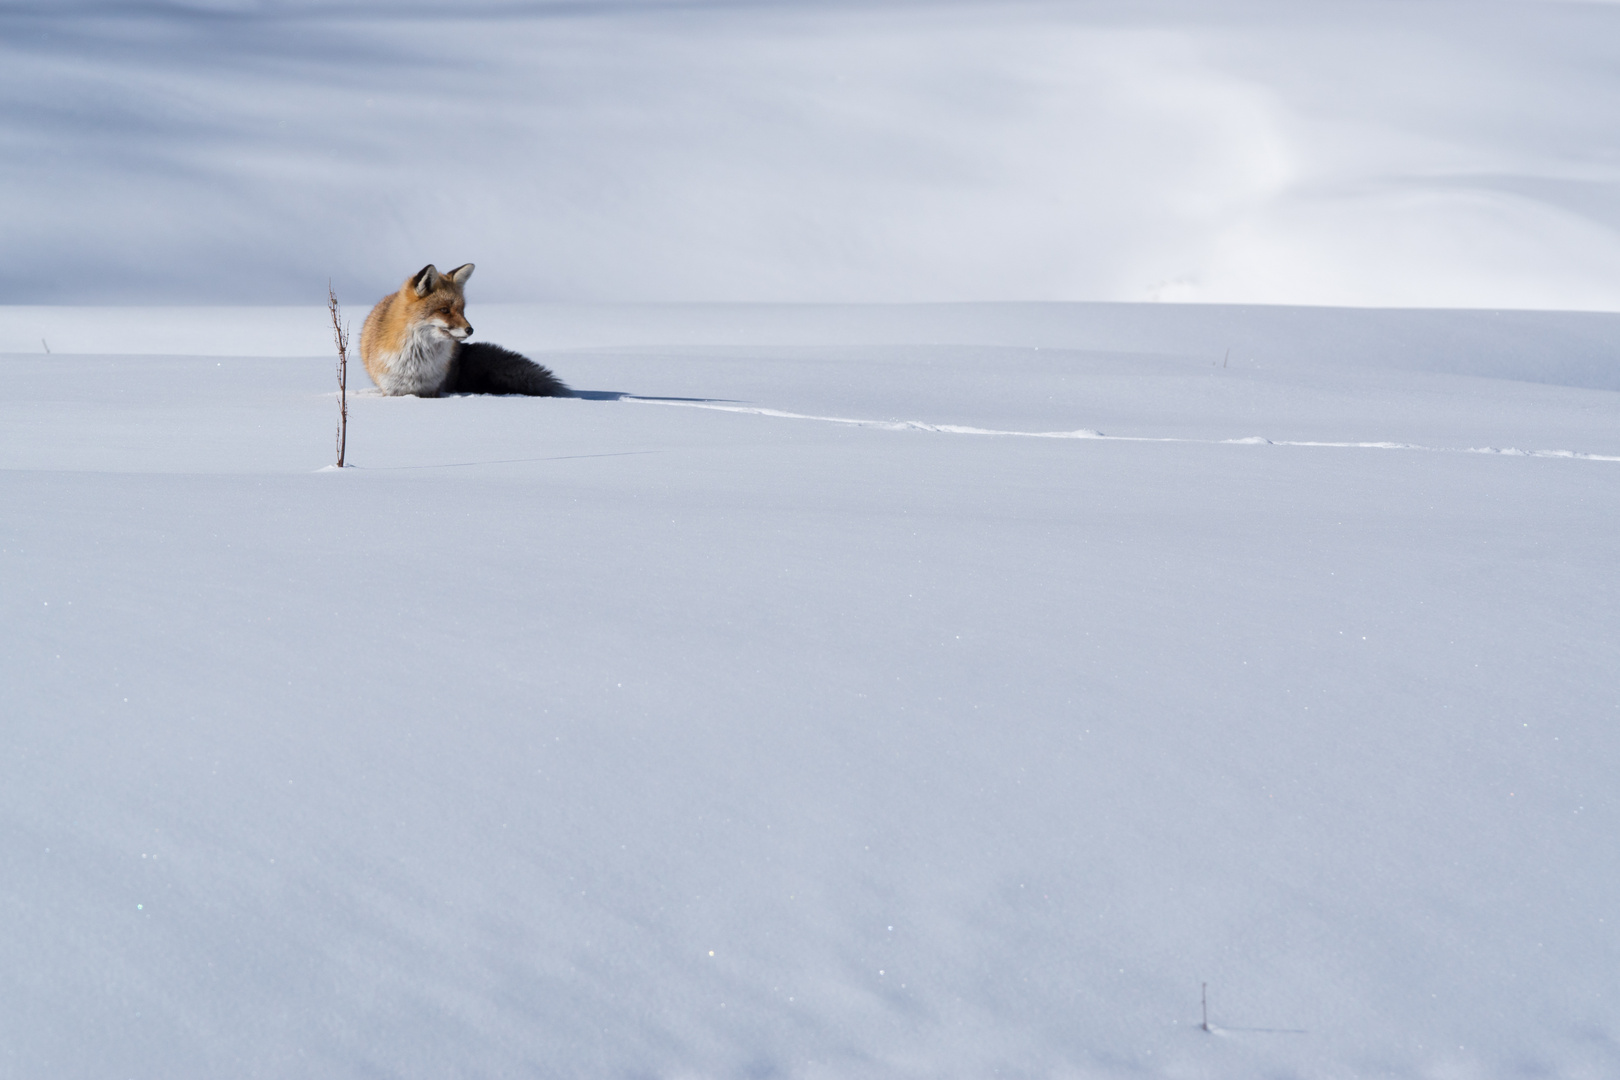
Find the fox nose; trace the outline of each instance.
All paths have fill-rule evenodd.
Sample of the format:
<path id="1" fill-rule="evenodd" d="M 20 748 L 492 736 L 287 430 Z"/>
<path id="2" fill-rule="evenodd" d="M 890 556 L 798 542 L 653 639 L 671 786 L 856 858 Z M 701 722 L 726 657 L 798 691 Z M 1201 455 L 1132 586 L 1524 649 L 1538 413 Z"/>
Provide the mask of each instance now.
<path id="1" fill-rule="evenodd" d="M 463 332 L 463 336 L 470 336 L 473 334 L 474 330 L 472 326 L 469 324 L 465 326 Z"/>

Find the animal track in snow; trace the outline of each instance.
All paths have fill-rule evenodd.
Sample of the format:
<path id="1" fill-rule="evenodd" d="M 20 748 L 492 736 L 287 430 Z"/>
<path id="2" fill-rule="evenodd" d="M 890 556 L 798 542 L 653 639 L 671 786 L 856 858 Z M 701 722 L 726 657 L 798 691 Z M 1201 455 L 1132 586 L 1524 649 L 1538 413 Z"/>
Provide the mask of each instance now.
<path id="1" fill-rule="evenodd" d="M 1557 458 L 1620 463 L 1620 455 L 1607 455 L 1567 450 L 1545 450 L 1487 447 L 1440 447 L 1384 441 L 1271 440 L 1260 436 L 1226 439 L 1113 435 L 1090 429 L 1044 432 L 1012 431 L 917 421 L 879 420 L 801 414 L 771 408 L 698 401 L 623 395 L 618 400 L 654 405 L 682 407 L 900 431 L 918 431 L 949 434 L 1032 438 L 1216 445 L 1235 445 L 1394 450 L 1436 453 L 1462 453 L 1539 458 Z"/>

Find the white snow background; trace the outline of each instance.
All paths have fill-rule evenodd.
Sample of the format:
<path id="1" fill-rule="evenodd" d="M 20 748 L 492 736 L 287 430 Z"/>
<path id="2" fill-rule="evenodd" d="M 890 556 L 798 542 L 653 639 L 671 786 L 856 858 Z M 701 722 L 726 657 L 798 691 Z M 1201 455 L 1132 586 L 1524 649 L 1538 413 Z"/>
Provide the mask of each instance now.
<path id="1" fill-rule="evenodd" d="M 0 282 L 11 302 L 318 303 L 328 277 L 356 305 L 428 261 L 477 261 L 482 300 L 825 301 L 1143 300 L 1620 310 L 1620 4 L 1512 0 L 1095 0 L 1091 2 L 748 2 L 316 0 L 7 0 L 0 10 L 0 233 L 7 247 Z"/>
<path id="2" fill-rule="evenodd" d="M 0 1073 L 8 1077 L 1609 1077 L 1620 1073 L 1620 576 L 1615 567 L 1620 415 L 1613 139 L 1620 6 L 1597 4 L 1113 5 L 482 5 L 9 5 L 0 14 L 6 308 L 0 308 Z M 322 292 L 331 275 L 356 326 L 369 303 L 426 260 L 479 262 L 468 312 L 480 338 L 526 350 L 584 393 L 579 399 L 381 399 L 352 368 L 350 470 L 329 469 L 336 405 Z M 1581 312 L 954 301 L 1148 298 L 1590 310 Z"/>

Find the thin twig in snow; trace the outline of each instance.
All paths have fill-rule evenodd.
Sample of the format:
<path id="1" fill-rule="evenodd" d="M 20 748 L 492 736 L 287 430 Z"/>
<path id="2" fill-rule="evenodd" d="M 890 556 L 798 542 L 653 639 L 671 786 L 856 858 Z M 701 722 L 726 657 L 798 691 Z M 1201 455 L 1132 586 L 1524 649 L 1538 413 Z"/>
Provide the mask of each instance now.
<path id="1" fill-rule="evenodd" d="M 346 392 L 348 328 L 341 322 L 339 305 L 329 279 L 329 307 L 338 355 L 337 374 L 340 397 L 340 413 L 336 439 L 337 457 L 336 465 L 340 468 L 345 467 L 347 410 Z"/>

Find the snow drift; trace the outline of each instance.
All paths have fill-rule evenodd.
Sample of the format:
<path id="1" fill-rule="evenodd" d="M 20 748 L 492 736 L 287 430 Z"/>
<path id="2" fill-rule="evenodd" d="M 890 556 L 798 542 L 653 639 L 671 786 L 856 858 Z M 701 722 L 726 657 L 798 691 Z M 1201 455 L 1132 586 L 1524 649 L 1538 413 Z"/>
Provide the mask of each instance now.
<path id="1" fill-rule="evenodd" d="M 1620 1067 L 1613 839 L 1619 830 L 1613 510 L 1620 477 L 1616 390 L 1465 372 L 1477 315 L 1297 311 L 1271 323 L 1252 312 L 1165 308 L 659 310 L 517 309 L 475 318 L 585 391 L 583 399 L 353 399 L 348 471 L 326 471 L 335 415 L 329 357 L 13 354 L 0 359 L 1 854 L 0 1059 L 14 1077 L 168 1076 L 1607 1076 Z M 1524 374 L 1613 331 L 1613 317 L 1530 316 L 1536 345 L 1493 361 Z M 1162 344 L 1214 315 L 1271 343 L 1263 354 Z M 1321 355 L 1340 341 L 1404 341 L 1421 365 Z M 954 434 L 950 427 L 1177 439 L 1163 442 Z M 1064 340 L 1063 326 L 1121 335 L 1109 349 Z M 1391 443 L 1427 449 L 1279 445 L 1287 441 Z M 1575 451 L 1611 461 L 1459 451 Z M 1206 981 L 1215 1033 L 1199 1029 Z"/>
<path id="2" fill-rule="evenodd" d="M 1620 10 L 1614 4 L 1461 0 L 1408 4 L 1275 0 L 1234 3 L 542 3 L 24 3 L 0 10 L 0 127 L 6 295 L 14 302 L 319 303 L 329 276 L 343 295 L 384 292 L 426 261 L 477 261 L 487 300 L 827 301 L 1137 300 L 1614 310 L 1620 303 L 1620 167 L 1612 149 L 1612 118 L 1620 108 Z"/>

